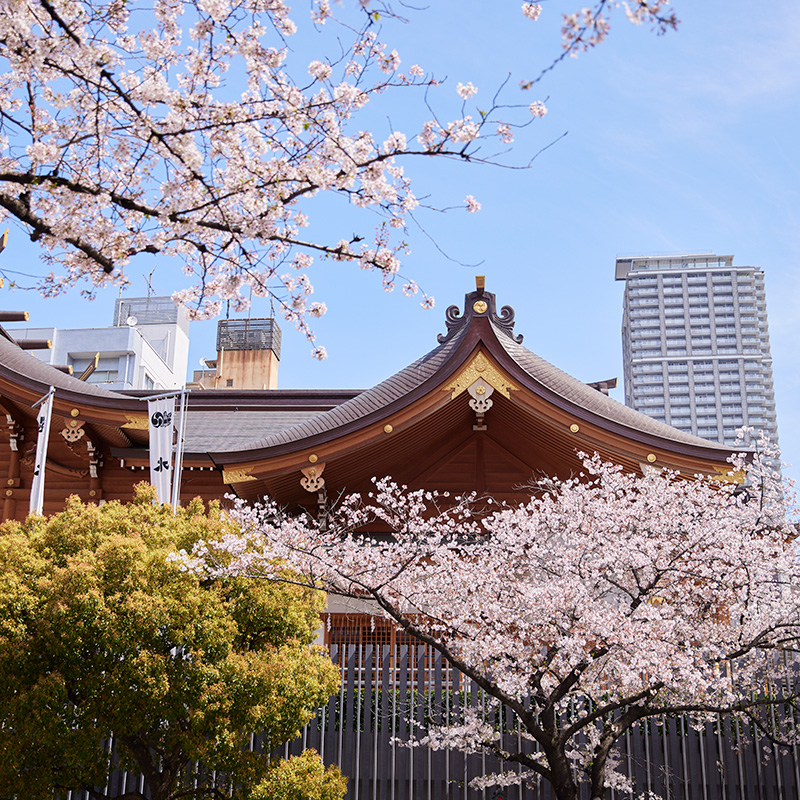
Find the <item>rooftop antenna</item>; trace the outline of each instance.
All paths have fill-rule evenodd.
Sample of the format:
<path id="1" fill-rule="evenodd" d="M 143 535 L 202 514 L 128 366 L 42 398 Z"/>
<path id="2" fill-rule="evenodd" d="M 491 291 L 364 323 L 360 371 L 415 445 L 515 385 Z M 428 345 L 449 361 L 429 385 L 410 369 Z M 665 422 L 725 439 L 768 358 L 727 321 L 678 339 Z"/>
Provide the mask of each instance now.
<path id="1" fill-rule="evenodd" d="M 154 291 L 152 285 L 152 280 L 155 272 L 157 268 L 157 266 L 146 276 L 147 290 L 147 294 L 148 300 L 153 295 Z"/>

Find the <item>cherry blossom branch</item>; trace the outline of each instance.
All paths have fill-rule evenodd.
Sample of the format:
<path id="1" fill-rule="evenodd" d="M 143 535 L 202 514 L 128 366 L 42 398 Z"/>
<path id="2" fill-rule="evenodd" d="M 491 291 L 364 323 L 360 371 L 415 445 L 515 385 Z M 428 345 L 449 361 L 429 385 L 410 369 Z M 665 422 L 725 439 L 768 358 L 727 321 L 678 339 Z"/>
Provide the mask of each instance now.
<path id="1" fill-rule="evenodd" d="M 30 226 L 32 230 L 31 238 L 36 241 L 43 235 L 56 236 L 52 227 L 43 219 L 31 211 L 27 196 L 24 194 L 14 198 L 0 191 L 0 205 L 22 222 Z M 113 262 L 89 243 L 73 235 L 64 237 L 64 241 L 73 246 L 101 266 L 104 272 L 109 273 L 115 268 Z"/>
<path id="2" fill-rule="evenodd" d="M 401 70 L 401 56 L 380 40 L 373 9 L 366 9 L 358 24 L 334 19 L 328 2 L 315 3 L 310 20 L 320 32 L 326 23 L 337 27 L 332 58 L 321 52 L 307 67 L 307 77 L 298 82 L 289 77 L 296 57 L 287 44 L 298 29 L 284 0 L 218 0 L 178 0 L 149 9 L 126 3 L 101 4 L 90 0 L 39 0 L 0 8 L 0 58 L 6 62 L 0 86 L 0 133 L 4 138 L 0 184 L 3 211 L 19 220 L 43 246 L 43 259 L 57 269 L 41 281 L 40 290 L 51 295 L 86 280 L 89 294 L 106 281 L 124 281 L 123 271 L 137 254 L 164 254 L 178 259 L 195 284 L 174 294 L 198 316 L 215 315 L 225 300 L 244 311 L 253 296 L 272 296 L 311 341 L 310 321 L 325 305 L 307 301 L 313 287 L 307 274 L 315 256 L 331 257 L 377 271 L 384 289 L 394 288 L 405 252 L 406 219 L 419 202 L 402 166 L 409 159 L 445 158 L 517 169 L 530 167 L 531 159 L 505 163 L 514 133 L 547 113 L 540 100 L 525 108 L 500 104 L 499 88 L 488 110 L 471 107 L 474 85 L 457 83 L 461 115 L 448 120 L 439 90 L 435 110 L 431 91 L 441 83 L 416 64 Z M 315 195 L 342 196 L 353 210 L 374 212 L 384 221 L 374 234 L 323 242 L 298 232 L 308 225 Z M 424 90 L 431 118 L 411 135 L 392 129 L 382 143 L 360 123 L 363 108 L 384 94 Z M 628 9 L 632 21 L 659 19 L 663 0 L 653 0 Z M 524 3 L 522 13 L 532 21 L 539 15 L 536 4 Z M 481 204 L 470 194 L 461 209 L 476 212 Z M 592 18 L 599 21 L 611 1 L 602 0 Z M 246 85 L 243 93 L 230 76 L 235 74 Z M 382 3 L 381 16 L 398 16 Z M 284 264 L 298 273 L 281 273 Z M 16 198 L 16 186 L 28 189 Z"/>

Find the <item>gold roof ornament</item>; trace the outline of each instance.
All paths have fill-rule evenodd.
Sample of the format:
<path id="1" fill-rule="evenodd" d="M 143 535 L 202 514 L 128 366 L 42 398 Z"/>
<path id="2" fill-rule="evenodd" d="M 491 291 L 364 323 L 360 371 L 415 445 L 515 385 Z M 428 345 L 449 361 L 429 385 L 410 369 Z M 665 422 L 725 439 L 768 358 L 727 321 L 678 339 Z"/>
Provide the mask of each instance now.
<path id="1" fill-rule="evenodd" d="M 465 391 L 480 378 L 506 398 L 510 398 L 510 391 L 518 391 L 519 387 L 499 371 L 485 354 L 481 350 L 450 383 L 443 387 L 443 391 L 452 391 L 451 400 Z"/>

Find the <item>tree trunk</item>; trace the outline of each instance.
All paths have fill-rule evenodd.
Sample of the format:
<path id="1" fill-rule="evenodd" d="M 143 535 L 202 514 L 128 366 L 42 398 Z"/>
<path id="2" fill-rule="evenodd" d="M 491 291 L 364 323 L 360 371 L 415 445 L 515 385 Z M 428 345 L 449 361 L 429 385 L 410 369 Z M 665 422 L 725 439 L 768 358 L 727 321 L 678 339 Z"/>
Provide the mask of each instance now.
<path id="1" fill-rule="evenodd" d="M 571 769 L 565 753 L 561 749 L 551 757 L 548 756 L 549 765 L 551 770 L 551 784 L 557 800 L 578 800 L 578 788 L 574 781 Z"/>

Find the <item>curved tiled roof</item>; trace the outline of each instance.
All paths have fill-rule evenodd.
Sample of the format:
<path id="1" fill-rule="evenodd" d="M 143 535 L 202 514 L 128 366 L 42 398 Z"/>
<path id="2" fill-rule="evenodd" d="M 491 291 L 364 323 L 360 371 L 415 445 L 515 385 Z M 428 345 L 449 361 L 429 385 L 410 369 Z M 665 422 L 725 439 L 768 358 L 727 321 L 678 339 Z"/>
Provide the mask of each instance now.
<path id="1" fill-rule="evenodd" d="M 492 329 L 497 339 L 509 356 L 532 378 L 542 386 L 572 404 L 604 419 L 668 441 L 729 452 L 730 448 L 680 431 L 631 409 L 562 371 L 520 344 L 513 335 L 510 329 L 492 320 Z M 253 448 L 267 448 L 301 441 L 307 438 L 334 430 L 346 424 L 358 421 L 383 408 L 419 386 L 436 373 L 463 340 L 469 325 L 465 324 L 448 336 L 444 343 L 407 367 L 381 383 L 337 407 L 263 439 L 253 444 Z"/>
<path id="2" fill-rule="evenodd" d="M 311 437 L 331 432 L 349 424 L 362 422 L 421 386 L 442 369 L 463 341 L 470 327 L 469 303 L 465 303 L 465 317 L 454 314 L 448 322 L 448 332 L 439 346 L 386 380 L 329 410 L 318 413 L 305 409 L 241 412 L 231 416 L 225 431 L 219 430 L 219 410 L 212 417 L 203 412 L 189 410 L 187 446 L 220 453 L 270 448 L 300 442 Z M 684 433 L 633 410 L 574 378 L 521 345 L 521 338 L 513 335 L 513 309 L 506 316 L 494 314 L 494 297 L 487 294 L 491 304 L 489 319 L 494 336 L 511 359 L 540 386 L 572 405 L 615 424 L 671 442 L 728 452 L 731 448 Z M 51 367 L 0 336 L 0 365 L 27 380 L 97 398 L 127 400 L 129 396 L 80 381 Z"/>
<path id="3" fill-rule="evenodd" d="M 299 409 L 290 411 L 278 410 L 252 410 L 242 409 L 204 410 L 200 411 L 189 408 L 185 431 L 186 451 L 193 453 L 214 452 L 218 453 L 239 451 L 253 448 L 253 443 L 282 431 L 296 426 L 322 413 L 318 410 Z"/>
<path id="4" fill-rule="evenodd" d="M 265 438 L 259 442 L 252 445 L 253 449 L 266 448 L 298 441 L 336 429 L 348 423 L 362 419 L 372 413 L 380 410 L 419 386 L 438 372 L 458 346 L 463 336 L 463 331 L 391 377 L 331 410 L 319 414 L 295 426 Z"/>
<path id="5" fill-rule="evenodd" d="M 23 377 L 40 383 L 46 387 L 52 386 L 89 396 L 120 399 L 122 395 L 92 384 L 87 383 L 62 372 L 31 355 L 4 337 L 0 335 L 0 363 L 9 370 Z"/>
<path id="6" fill-rule="evenodd" d="M 714 448 L 724 452 L 730 452 L 730 447 L 685 433 L 634 410 L 569 375 L 513 340 L 495 327 L 497 338 L 510 357 L 523 369 L 541 384 L 561 397 L 589 412 L 632 429 L 673 441 L 708 448 Z"/>

